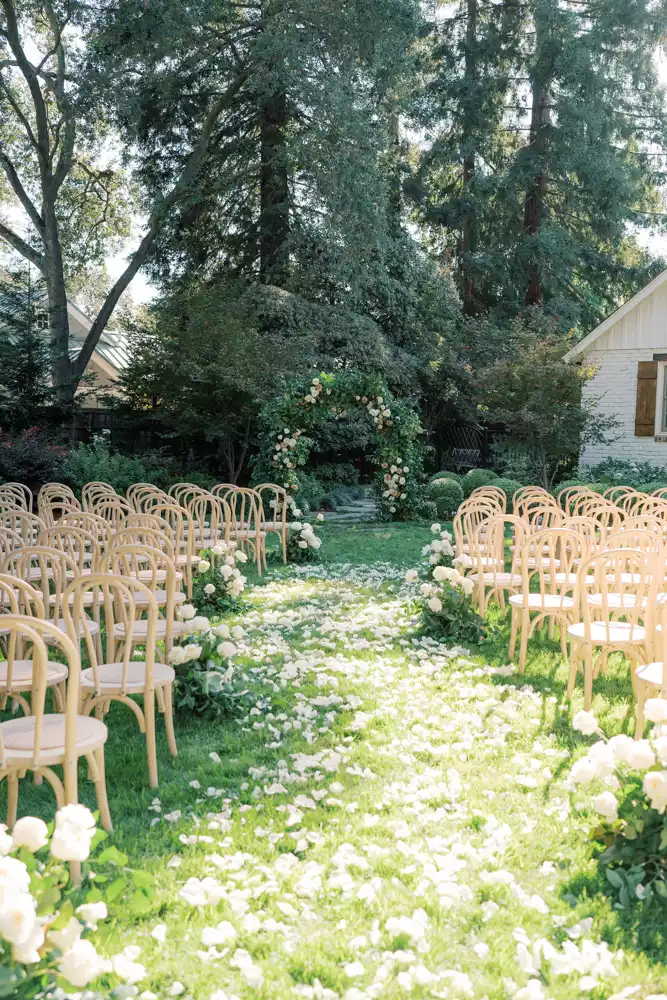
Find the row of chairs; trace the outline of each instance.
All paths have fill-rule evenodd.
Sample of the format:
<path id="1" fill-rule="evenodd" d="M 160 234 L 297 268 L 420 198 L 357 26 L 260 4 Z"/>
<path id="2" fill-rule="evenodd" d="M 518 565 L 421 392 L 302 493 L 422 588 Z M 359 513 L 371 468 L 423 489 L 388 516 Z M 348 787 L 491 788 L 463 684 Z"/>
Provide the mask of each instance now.
<path id="1" fill-rule="evenodd" d="M 494 598 L 504 610 L 506 597 L 511 609 L 510 660 L 519 644 L 519 670 L 524 671 L 529 637 L 546 623 L 552 638 L 558 628 L 563 656 L 570 664 L 568 695 L 572 697 L 578 672 L 583 672 L 585 708 L 591 705 L 594 678 L 605 669 L 610 652 L 621 651 L 630 662 L 630 673 L 637 704 L 637 733 L 644 730 L 643 704 L 649 695 L 665 688 L 663 665 L 667 657 L 667 539 L 664 522 L 656 516 L 631 514 L 618 520 L 607 518 L 608 500 L 604 498 L 586 514 L 568 515 L 568 503 L 564 509 L 545 499 L 545 492 L 535 488 L 519 496 L 514 515 L 503 514 L 492 491 L 478 490 L 459 511 L 455 520 L 456 563 L 475 581 L 475 597 L 483 615 Z"/>

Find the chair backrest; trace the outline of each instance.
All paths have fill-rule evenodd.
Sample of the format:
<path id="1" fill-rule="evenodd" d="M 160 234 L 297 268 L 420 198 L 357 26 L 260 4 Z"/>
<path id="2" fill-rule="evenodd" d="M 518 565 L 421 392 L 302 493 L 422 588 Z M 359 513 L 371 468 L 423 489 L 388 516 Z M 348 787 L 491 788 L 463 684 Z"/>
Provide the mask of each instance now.
<path id="1" fill-rule="evenodd" d="M 641 498 L 629 509 L 628 514 L 631 516 L 639 516 L 649 514 L 667 521 L 667 501 L 659 497 L 647 496 Z"/>
<path id="2" fill-rule="evenodd" d="M 80 512 L 68 512 L 63 515 L 58 522 L 58 527 L 74 527 L 83 529 L 94 537 L 95 537 L 100 547 L 104 547 L 108 542 L 112 536 L 113 532 L 112 526 L 101 516 L 89 511 L 82 511 Z"/>
<path id="3" fill-rule="evenodd" d="M 0 567 L 4 562 L 5 557 L 11 552 L 22 547 L 25 544 L 20 534 L 12 529 L 0 526 Z"/>
<path id="4" fill-rule="evenodd" d="M 631 625 L 637 625 L 651 619 L 651 596 L 657 582 L 654 578 L 659 558 L 654 553 L 641 551 L 633 548 L 613 548 L 594 554 L 580 564 L 578 585 L 579 603 L 584 626 L 585 639 L 590 637 L 593 623 L 605 623 L 607 643 L 613 641 L 613 626 L 619 622 L 619 603 L 624 621 Z M 586 596 L 587 578 L 592 578 L 592 585 L 588 583 L 588 591 L 597 598 L 594 606 Z"/>
<path id="5" fill-rule="evenodd" d="M 277 525 L 285 525 L 287 518 L 287 511 L 288 507 L 287 500 L 287 491 L 282 487 L 276 484 L 268 483 L 256 485 L 255 490 L 261 499 L 265 518 Z"/>
<path id="6" fill-rule="evenodd" d="M 5 497 L 9 499 L 15 497 L 20 506 L 28 511 L 32 511 L 33 503 L 33 492 L 25 485 L 18 482 L 8 482 L 0 485 L 0 505 Z"/>
<path id="7" fill-rule="evenodd" d="M 23 540 L 24 544 L 34 544 L 46 525 L 41 518 L 20 508 L 0 508 L 0 528 L 6 528 L 20 535 Z"/>
<path id="8" fill-rule="evenodd" d="M 253 489 L 236 487 L 228 493 L 225 502 L 228 504 L 231 516 L 231 530 L 250 537 L 259 533 L 260 528 L 263 517 L 263 512 L 261 496 Z"/>
<path id="9" fill-rule="evenodd" d="M 168 491 L 168 495 L 173 498 L 174 502 L 180 506 L 186 508 L 190 500 L 198 495 L 206 494 L 210 491 L 205 490 L 197 485 L 188 483 L 178 483 L 172 485 Z"/>
<path id="10" fill-rule="evenodd" d="M 636 530 L 645 530 L 656 534 L 663 537 L 667 534 L 667 522 L 658 517 L 653 514 L 642 514 L 644 515 L 628 516 L 623 520 L 621 530 L 625 531 Z"/>
<path id="11" fill-rule="evenodd" d="M 602 492 L 603 497 L 613 503 L 619 505 L 628 495 L 637 493 L 637 490 L 633 487 L 622 485 L 617 485 L 609 487 Z"/>
<path id="12" fill-rule="evenodd" d="M 152 484 L 146 483 L 139 483 L 131 485 L 126 492 L 126 498 L 133 508 L 139 513 L 145 512 L 149 511 L 151 503 L 158 499 L 160 502 L 171 501 L 169 494 Z"/>
<path id="13" fill-rule="evenodd" d="M 64 617 L 67 634 L 75 641 L 81 638 L 84 642 L 94 680 L 96 697 L 102 694 L 100 663 L 96 641 L 86 609 L 93 609 L 93 620 L 99 621 L 103 611 L 106 637 L 106 653 L 103 662 L 121 663 L 120 693 L 126 695 L 129 670 L 136 644 L 132 644 L 132 623 L 145 616 L 147 620 L 146 642 L 142 657 L 145 667 L 147 692 L 153 690 L 158 606 L 150 587 L 136 578 L 108 573 L 94 573 L 89 576 L 76 579 L 67 586 L 64 603 Z M 114 634 L 114 625 L 124 625 L 124 635 Z"/>
<path id="14" fill-rule="evenodd" d="M 193 523 L 195 538 L 200 548 L 206 548 L 220 540 L 228 541 L 230 537 L 231 526 L 233 518 L 229 504 L 224 500 L 209 493 L 204 493 L 193 496 L 190 500 L 187 507 L 187 511 Z"/>
<path id="15" fill-rule="evenodd" d="M 117 530 L 110 543 L 110 549 L 119 548 L 129 545 L 147 546 L 160 549 L 173 561 L 175 557 L 173 531 L 165 522 L 156 517 L 151 520 L 158 521 L 158 525 L 128 525 Z"/>
<path id="16" fill-rule="evenodd" d="M 114 496 L 118 495 L 114 487 L 105 482 L 99 481 L 95 481 L 84 484 L 82 488 L 82 505 L 84 511 L 92 510 L 97 500 L 107 496 Z"/>
<path id="17" fill-rule="evenodd" d="M 453 520 L 453 528 L 456 554 L 461 557 L 467 548 L 471 550 L 474 536 L 480 525 L 501 513 L 496 504 L 482 501 L 478 503 L 464 504 L 460 506 Z"/>
<path id="18" fill-rule="evenodd" d="M 50 547 L 33 545 L 24 547 L 11 553 L 5 558 L 1 572 L 17 577 L 30 583 L 40 593 L 47 615 L 57 621 L 62 618 L 62 602 L 65 589 L 69 580 L 79 576 L 79 569 L 76 561 L 63 551 Z"/>
<path id="19" fill-rule="evenodd" d="M 40 593 L 28 583 L 8 574 L 2 573 L 0 577 L 0 616 L 4 614 L 20 615 L 42 619 L 46 618 L 44 604 Z M 13 640 L 15 644 L 7 661 L 7 672 L 2 687 L 2 695 L 11 693 L 13 686 L 13 666 L 15 661 L 25 659 L 24 640 L 16 635 Z M 0 640 L 6 647 L 7 643 L 6 637 L 1 636 L 1 624 L 0 627 Z M 25 690 L 25 674 L 23 673 L 23 690 Z"/>
<path id="20" fill-rule="evenodd" d="M 505 512 L 507 508 L 507 494 L 501 489 L 490 485 L 476 488 L 470 495 L 468 499 L 474 498 L 487 497 L 498 504 L 499 512 Z"/>
<path id="21" fill-rule="evenodd" d="M 513 508 L 514 514 L 526 521 L 530 520 L 532 511 L 537 510 L 542 511 L 549 508 L 560 511 L 555 499 L 545 492 L 540 494 L 532 493 L 525 493 L 519 497 L 519 499 L 513 502 Z"/>
<path id="22" fill-rule="evenodd" d="M 604 547 L 606 536 L 605 528 L 593 517 L 576 516 L 574 517 L 566 517 L 561 527 L 567 530 L 572 531 L 580 535 L 584 539 L 587 550 L 586 556 L 592 554 L 596 551 Z"/>
<path id="23" fill-rule="evenodd" d="M 119 527 L 127 516 L 136 513 L 130 504 L 123 497 L 106 495 L 98 498 L 94 503 L 91 509 L 93 513 L 97 514 L 110 524 L 114 530 Z"/>
<path id="24" fill-rule="evenodd" d="M 149 546 L 133 544 L 117 547 L 111 547 L 105 555 L 105 570 L 114 575 L 140 580 L 153 593 L 158 590 L 164 590 L 166 599 L 161 605 L 161 616 L 166 622 L 164 639 L 166 653 L 170 651 L 173 640 L 173 630 L 176 605 L 175 601 L 176 585 L 176 569 L 174 563 L 161 549 Z"/>
<path id="25" fill-rule="evenodd" d="M 506 572 L 518 575 L 518 561 L 526 533 L 526 525 L 522 519 L 514 515 L 501 514 L 494 516 L 479 524 L 473 536 L 471 554 L 473 572 L 491 574 L 495 577 Z M 506 571 L 506 563 L 509 559 L 509 569 Z"/>
<path id="26" fill-rule="evenodd" d="M 571 514 L 571 506 L 577 498 L 582 495 L 589 496 L 591 491 L 582 486 L 569 486 L 559 491 L 557 495 L 557 503 L 566 513 Z"/>
<path id="27" fill-rule="evenodd" d="M 79 704 L 80 670 L 80 655 L 77 643 L 47 620 L 19 615 L 1 615 L 0 627 L 8 632 L 7 646 L 8 650 L 8 670 L 16 657 L 16 649 L 29 648 L 32 667 L 31 711 L 34 722 L 34 739 L 30 766 L 26 760 L 23 764 L 37 770 L 42 764 L 44 710 L 48 676 L 48 647 L 57 647 L 66 657 L 68 669 L 68 677 L 65 713 L 65 760 L 72 761 L 77 759 L 77 719 Z M 0 768 L 6 767 L 7 759 L 0 731 Z"/>
<path id="28" fill-rule="evenodd" d="M 662 552 L 665 543 L 665 539 L 661 532 L 648 528 L 629 526 L 625 524 L 622 529 L 609 535 L 606 540 L 606 549 L 615 549 L 620 548 L 635 549 L 649 553 L 658 554 Z"/>
<path id="29" fill-rule="evenodd" d="M 228 493 L 237 489 L 237 485 L 229 483 L 220 483 L 213 486 L 210 492 L 214 495 L 226 499 Z"/>
<path id="30" fill-rule="evenodd" d="M 40 534 L 37 544 L 41 546 L 57 549 L 65 553 L 73 559 L 80 573 L 90 569 L 95 570 L 99 564 L 101 548 L 96 536 L 83 528 L 67 524 L 63 525 L 59 522 L 56 526 L 46 529 Z"/>
<path id="31" fill-rule="evenodd" d="M 643 499 L 647 499 L 649 495 L 643 492 L 635 490 L 628 490 L 625 494 L 615 501 L 618 506 L 627 513 L 633 511 L 637 503 L 638 503 Z"/>
<path id="32" fill-rule="evenodd" d="M 561 527 L 549 527 L 524 536 L 524 541 L 521 548 L 520 561 L 522 580 L 522 591 L 524 596 L 536 591 L 543 598 L 547 595 L 557 595 L 562 598 L 571 597 L 577 591 L 577 580 L 578 565 L 589 556 L 588 542 L 584 534 Z"/>
<path id="33" fill-rule="evenodd" d="M 522 516 L 522 520 L 526 521 L 530 531 L 538 531 L 545 528 L 557 527 L 563 524 L 566 516 L 562 510 L 555 505 L 546 505 L 542 506 L 532 505 L 527 507 L 525 514 Z"/>
<path id="34" fill-rule="evenodd" d="M 81 510 L 81 505 L 72 489 L 64 484 L 56 483 L 47 483 L 40 489 L 37 499 L 38 514 L 48 526 L 56 521 L 56 513 L 60 513 L 61 510 L 75 508 Z"/>

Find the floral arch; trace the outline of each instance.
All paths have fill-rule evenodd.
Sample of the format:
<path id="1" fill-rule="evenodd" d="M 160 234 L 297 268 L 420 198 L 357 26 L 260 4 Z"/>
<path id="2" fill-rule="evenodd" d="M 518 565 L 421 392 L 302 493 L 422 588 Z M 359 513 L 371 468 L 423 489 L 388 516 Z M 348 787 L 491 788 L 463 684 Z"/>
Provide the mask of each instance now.
<path id="1" fill-rule="evenodd" d="M 422 498 L 420 486 L 422 463 L 419 439 L 422 431 L 417 413 L 409 404 L 392 396 L 381 378 L 353 372 L 322 374 L 309 380 L 301 380 L 293 384 L 291 390 L 264 407 L 260 419 L 261 448 L 253 477 L 256 482 L 274 481 L 288 489 L 298 505 L 299 471 L 307 465 L 318 431 L 331 421 L 345 419 L 357 408 L 373 423 L 377 445 L 369 460 L 377 467 L 374 485 L 382 516 L 389 520 L 406 520 L 413 516 Z"/>

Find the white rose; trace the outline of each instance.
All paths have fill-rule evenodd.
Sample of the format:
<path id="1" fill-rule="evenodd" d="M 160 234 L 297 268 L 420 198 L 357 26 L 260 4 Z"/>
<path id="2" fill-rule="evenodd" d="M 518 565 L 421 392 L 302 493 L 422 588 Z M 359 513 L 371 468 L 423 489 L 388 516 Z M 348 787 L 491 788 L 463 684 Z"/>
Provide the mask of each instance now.
<path id="1" fill-rule="evenodd" d="M 210 622 L 207 616 L 197 616 L 190 620 L 190 627 L 193 632 L 206 632 L 210 627 Z"/>
<path id="2" fill-rule="evenodd" d="M 226 543 L 222 542 L 217 542 L 212 548 L 211 552 L 217 556 L 223 555 L 227 547 Z"/>
<path id="3" fill-rule="evenodd" d="M 593 806 L 604 818 L 611 822 L 618 818 L 618 802 L 615 796 L 612 792 L 606 791 L 593 798 Z"/>
<path id="4" fill-rule="evenodd" d="M 81 938 L 60 958 L 59 969 L 64 978 L 75 987 L 84 987 L 105 972 L 111 971 L 111 963 L 101 958 L 90 941 Z"/>
<path id="5" fill-rule="evenodd" d="M 469 578 L 461 577 L 459 584 L 464 593 L 469 596 L 473 594 L 474 588 L 474 581 Z"/>
<path id="6" fill-rule="evenodd" d="M 17 859 L 3 856 L 0 860 L 0 906 L 4 905 L 5 901 L 12 898 L 16 893 L 29 893 L 30 877 L 25 864 Z"/>
<path id="7" fill-rule="evenodd" d="M 65 806 L 56 813 L 55 828 L 50 847 L 52 856 L 65 861 L 81 861 L 86 860 L 90 852 L 90 844 L 95 831 L 95 820 L 90 811 L 84 806 L 76 804 L 71 804 Z"/>
<path id="8" fill-rule="evenodd" d="M 595 763 L 598 777 L 606 777 L 611 775 L 615 772 L 616 763 L 613 753 L 607 744 L 603 741 L 599 741 L 591 747 L 588 753 L 588 757 Z"/>
<path id="9" fill-rule="evenodd" d="M 428 605 L 431 611 L 435 613 L 439 613 L 442 609 L 442 604 L 441 600 L 437 597 L 433 596 L 428 600 Z"/>
<path id="10" fill-rule="evenodd" d="M 591 712 L 580 710 L 575 715 L 571 726 L 576 730 L 581 732 L 585 735 L 589 736 L 598 731 L 598 724 L 594 714 Z"/>
<path id="11" fill-rule="evenodd" d="M 207 596 L 211 596 L 215 592 L 216 588 L 214 584 L 208 583 L 210 584 L 206 584 L 204 588 L 204 592 Z"/>
<path id="12" fill-rule="evenodd" d="M 126 984 L 133 985 L 146 977 L 146 970 L 144 966 L 133 959 L 131 956 L 135 949 L 125 949 L 125 952 L 118 954 L 112 958 L 112 966 L 113 970 Z"/>
<path id="13" fill-rule="evenodd" d="M 318 513 L 316 516 L 316 520 L 319 522 L 323 522 L 324 520 L 324 516 L 322 513 Z"/>
<path id="14" fill-rule="evenodd" d="M 610 738 L 607 745 L 611 750 L 615 761 L 619 763 L 627 763 L 634 747 L 634 740 L 629 736 L 625 734 L 619 734 Z"/>
<path id="15" fill-rule="evenodd" d="M 597 776 L 597 768 L 594 761 L 586 755 L 575 762 L 571 770 L 571 778 L 577 784 L 587 784 L 594 780 Z"/>
<path id="16" fill-rule="evenodd" d="M 233 656 L 237 653 L 237 649 L 235 645 L 231 642 L 227 641 L 222 641 L 217 647 L 217 651 L 220 656 L 224 658 L 229 658 Z"/>
<path id="17" fill-rule="evenodd" d="M 0 857 L 4 857 L 12 851 L 14 844 L 13 838 L 9 833 L 5 824 L 0 824 Z"/>
<path id="18" fill-rule="evenodd" d="M 644 707 L 644 714 L 646 719 L 654 723 L 661 724 L 667 722 L 667 700 L 660 698 L 651 698 L 646 701 Z"/>
<path id="19" fill-rule="evenodd" d="M 198 562 L 197 569 L 198 573 L 203 573 L 207 572 L 210 568 L 210 561 L 203 559 Z"/>
<path id="20" fill-rule="evenodd" d="M 649 740 L 637 740 L 629 752 L 627 762 L 630 767 L 637 770 L 647 770 L 653 766 L 655 762 L 655 755 L 648 741 Z"/>
<path id="21" fill-rule="evenodd" d="M 177 646 L 173 646 L 168 655 L 168 659 L 171 664 L 180 665 L 184 663 L 186 659 L 183 647 Z"/>
<path id="22" fill-rule="evenodd" d="M 28 940 L 31 936 L 37 923 L 35 901 L 29 893 L 18 893 L 0 907 L 0 937 L 14 945 L 20 945 Z"/>
<path id="23" fill-rule="evenodd" d="M 235 553 L 235 557 L 237 562 L 246 563 L 248 559 L 248 557 L 246 553 L 238 549 Z"/>
<path id="24" fill-rule="evenodd" d="M 433 523 L 431 526 L 431 532 L 435 534 L 440 534 L 441 530 L 441 525 L 438 523 Z"/>
<path id="25" fill-rule="evenodd" d="M 35 923 L 32 933 L 25 941 L 20 944 L 12 946 L 12 958 L 17 962 L 24 964 L 33 964 L 39 962 L 41 958 L 39 950 L 44 944 L 44 932 L 39 923 Z"/>
<path id="26" fill-rule="evenodd" d="M 185 661 L 194 660 L 198 660 L 201 655 L 202 648 L 199 644 L 193 643 L 188 643 L 184 648 L 183 646 Z"/>
<path id="27" fill-rule="evenodd" d="M 659 814 L 664 814 L 667 804 L 667 771 L 651 771 L 645 775 L 643 783 L 643 791 L 648 798 L 652 806 Z"/>
<path id="28" fill-rule="evenodd" d="M 450 571 L 447 567 L 441 566 L 436 566 L 433 571 L 433 577 L 437 582 L 442 582 L 450 578 Z"/>
<path id="29" fill-rule="evenodd" d="M 655 739 L 653 745 L 658 757 L 663 764 L 667 764 L 667 736 L 662 736 Z"/>
<path id="30" fill-rule="evenodd" d="M 81 936 L 83 931 L 83 926 L 75 917 L 71 917 L 65 927 L 59 930 L 50 930 L 47 935 L 48 941 L 56 948 L 63 952 L 69 950 Z"/>
<path id="31" fill-rule="evenodd" d="M 229 626 L 224 623 L 220 623 L 215 629 L 217 635 L 222 638 L 229 638 L 230 634 Z"/>
<path id="32" fill-rule="evenodd" d="M 297 544 L 300 549 L 307 549 L 308 545 L 307 541 L 302 540 L 298 540 Z"/>
<path id="33" fill-rule="evenodd" d="M 75 912 L 87 926 L 96 931 L 98 922 L 105 919 L 108 914 L 106 904 L 102 901 L 89 903 L 80 905 Z"/>
<path id="34" fill-rule="evenodd" d="M 409 569 L 405 574 L 405 581 L 409 583 L 416 581 L 418 578 L 418 571 L 415 569 Z"/>
<path id="35" fill-rule="evenodd" d="M 188 620 L 196 616 L 196 608 L 191 604 L 183 604 L 178 608 L 177 613 L 181 619 Z"/>
<path id="36" fill-rule="evenodd" d="M 233 570 L 232 566 L 225 564 L 220 567 L 220 575 L 224 581 L 229 580 L 232 575 Z"/>
<path id="37" fill-rule="evenodd" d="M 243 638 L 245 634 L 244 628 L 239 625 L 234 625 L 231 630 L 231 635 L 235 640 L 239 640 Z"/>
<path id="38" fill-rule="evenodd" d="M 48 843 L 48 832 L 47 827 L 43 820 L 36 817 L 22 817 L 16 823 L 12 832 L 12 836 L 15 847 L 25 846 L 33 853 L 39 850 Z"/>

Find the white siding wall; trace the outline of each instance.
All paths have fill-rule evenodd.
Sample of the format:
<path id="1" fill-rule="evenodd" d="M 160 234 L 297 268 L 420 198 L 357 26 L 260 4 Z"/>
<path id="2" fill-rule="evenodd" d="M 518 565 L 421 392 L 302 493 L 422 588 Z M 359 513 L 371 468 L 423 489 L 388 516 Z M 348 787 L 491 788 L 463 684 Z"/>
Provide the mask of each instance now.
<path id="1" fill-rule="evenodd" d="M 648 461 L 655 465 L 667 465 L 667 442 L 657 442 L 651 437 L 634 437 L 637 367 L 638 361 L 651 361 L 654 352 L 666 352 L 666 345 L 656 345 L 653 349 L 597 351 L 594 344 L 589 359 L 600 364 L 595 377 L 584 386 L 584 398 L 599 397 L 598 412 L 608 415 L 615 415 L 621 424 L 617 431 L 618 439 L 610 445 L 590 444 L 583 449 L 580 461 L 581 465 L 594 465 L 606 458 L 611 457 L 642 462 Z"/>
<path id="2" fill-rule="evenodd" d="M 587 445 L 581 456 L 581 465 L 592 465 L 608 457 L 650 462 L 656 465 L 667 465 L 667 442 L 655 442 L 652 437 L 635 437 L 634 428 L 636 397 L 637 365 L 638 361 L 653 361 L 653 353 L 667 353 L 667 280 L 593 342 L 586 357 L 600 365 L 597 374 L 584 388 L 585 397 L 600 397 L 599 410 L 606 415 L 616 415 L 621 424 L 618 430 L 618 440 L 610 445 Z"/>

